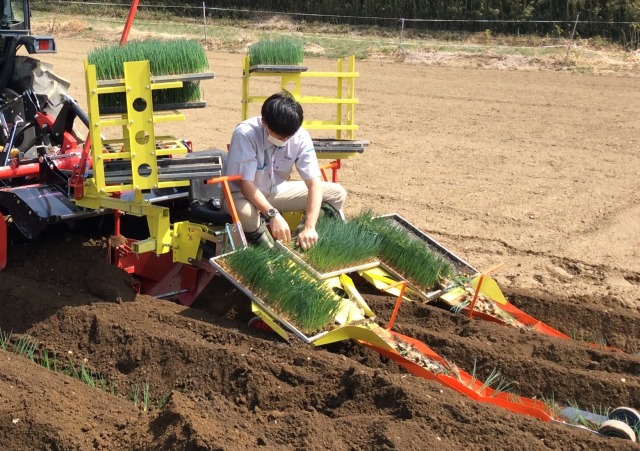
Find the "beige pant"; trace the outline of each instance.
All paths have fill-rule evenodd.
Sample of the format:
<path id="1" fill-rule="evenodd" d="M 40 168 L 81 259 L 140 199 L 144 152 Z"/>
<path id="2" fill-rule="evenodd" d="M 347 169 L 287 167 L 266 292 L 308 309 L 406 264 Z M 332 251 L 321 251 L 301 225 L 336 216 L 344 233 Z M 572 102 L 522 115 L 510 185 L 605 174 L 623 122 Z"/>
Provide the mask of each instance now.
<path id="1" fill-rule="evenodd" d="M 278 194 L 271 196 L 265 196 L 272 206 L 282 212 L 289 212 L 304 211 L 306 208 L 308 190 L 304 181 L 287 181 L 278 187 Z M 260 213 L 239 191 L 232 194 L 237 212 L 244 231 L 250 233 L 257 231 L 261 224 Z M 321 181 L 322 193 L 322 201 L 330 204 L 338 210 L 342 209 L 347 194 L 345 189 L 340 185 L 336 183 Z M 224 211 L 229 213 L 228 205 L 225 198 L 222 203 Z"/>

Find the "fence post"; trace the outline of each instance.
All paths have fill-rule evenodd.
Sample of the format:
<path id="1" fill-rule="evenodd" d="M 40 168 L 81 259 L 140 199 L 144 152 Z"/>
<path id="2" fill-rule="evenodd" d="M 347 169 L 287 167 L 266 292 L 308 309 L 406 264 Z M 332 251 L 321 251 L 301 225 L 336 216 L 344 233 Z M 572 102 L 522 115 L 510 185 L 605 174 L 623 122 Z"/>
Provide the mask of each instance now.
<path id="1" fill-rule="evenodd" d="M 405 20 L 406 19 L 402 18 L 400 20 L 401 23 L 400 36 L 399 46 L 401 51 L 403 51 L 403 44 L 404 30 Z"/>
<path id="2" fill-rule="evenodd" d="M 579 12 L 576 17 L 576 18 L 573 29 L 571 35 L 570 42 L 568 43 L 567 50 L 564 63 L 566 65 L 569 54 L 571 42 L 573 41 L 577 25 L 579 17 Z"/>
<path id="3" fill-rule="evenodd" d="M 203 1 L 202 4 L 203 17 L 204 37 L 204 43 L 206 49 L 207 47 L 207 33 L 206 14 L 206 10 L 205 1 Z"/>

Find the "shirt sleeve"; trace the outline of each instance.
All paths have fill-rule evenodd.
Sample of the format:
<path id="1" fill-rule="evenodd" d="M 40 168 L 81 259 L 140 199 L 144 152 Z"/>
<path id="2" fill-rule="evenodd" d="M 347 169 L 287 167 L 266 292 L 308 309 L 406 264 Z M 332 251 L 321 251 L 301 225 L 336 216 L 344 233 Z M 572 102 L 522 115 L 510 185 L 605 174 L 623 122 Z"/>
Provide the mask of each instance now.
<path id="1" fill-rule="evenodd" d="M 243 132 L 239 127 L 233 132 L 227 157 L 226 166 L 226 175 L 233 175 L 240 174 L 243 181 L 254 181 L 257 168 L 256 143 L 251 141 Z"/>
<path id="2" fill-rule="evenodd" d="M 304 129 L 304 135 L 301 140 L 296 160 L 296 169 L 302 179 L 305 180 L 321 176 L 321 174 L 317 157 L 312 139 L 308 132 Z"/>

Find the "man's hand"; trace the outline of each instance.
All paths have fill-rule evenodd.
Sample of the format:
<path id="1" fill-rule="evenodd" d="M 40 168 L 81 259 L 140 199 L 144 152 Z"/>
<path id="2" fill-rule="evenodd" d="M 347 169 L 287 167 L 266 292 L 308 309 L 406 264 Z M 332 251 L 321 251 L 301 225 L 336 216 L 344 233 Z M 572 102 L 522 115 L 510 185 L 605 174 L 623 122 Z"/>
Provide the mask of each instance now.
<path id="1" fill-rule="evenodd" d="M 269 227 L 272 235 L 274 239 L 279 240 L 285 243 L 289 243 L 291 240 L 291 232 L 289 226 L 287 222 L 282 215 L 278 213 L 275 217 L 271 218 L 269 222 Z"/>
<path id="2" fill-rule="evenodd" d="M 318 234 L 315 228 L 304 228 L 298 235 L 297 241 L 297 245 L 305 251 L 309 249 L 315 245 L 318 241 Z"/>

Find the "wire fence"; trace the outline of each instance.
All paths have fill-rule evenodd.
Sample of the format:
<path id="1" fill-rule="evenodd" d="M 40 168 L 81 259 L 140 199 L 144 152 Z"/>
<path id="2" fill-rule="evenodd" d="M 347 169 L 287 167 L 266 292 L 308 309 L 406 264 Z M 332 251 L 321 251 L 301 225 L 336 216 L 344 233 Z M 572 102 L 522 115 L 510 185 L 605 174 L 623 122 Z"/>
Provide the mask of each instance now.
<path id="1" fill-rule="evenodd" d="M 263 9 L 239 8 L 207 6 L 205 1 L 196 0 L 188 3 L 173 4 L 140 3 L 137 10 L 195 18 L 214 19 L 263 20 L 269 17 L 282 17 L 297 21 L 329 23 L 341 25 L 372 26 L 397 31 L 400 44 L 410 35 L 434 32 L 460 32 L 474 33 L 481 32 L 497 34 L 520 35 L 526 34 L 570 38 L 577 37 L 584 38 L 595 37 L 623 44 L 627 49 L 634 50 L 640 48 L 640 23 L 632 21 L 592 20 L 582 20 L 579 13 L 574 20 L 524 20 L 502 19 L 434 19 L 334 14 L 322 14 L 303 12 L 274 11 Z M 116 9 L 125 13 L 131 6 L 130 2 L 79 1 L 69 0 L 32 0 L 32 6 L 50 9 L 55 5 L 62 7 L 90 7 Z"/>

